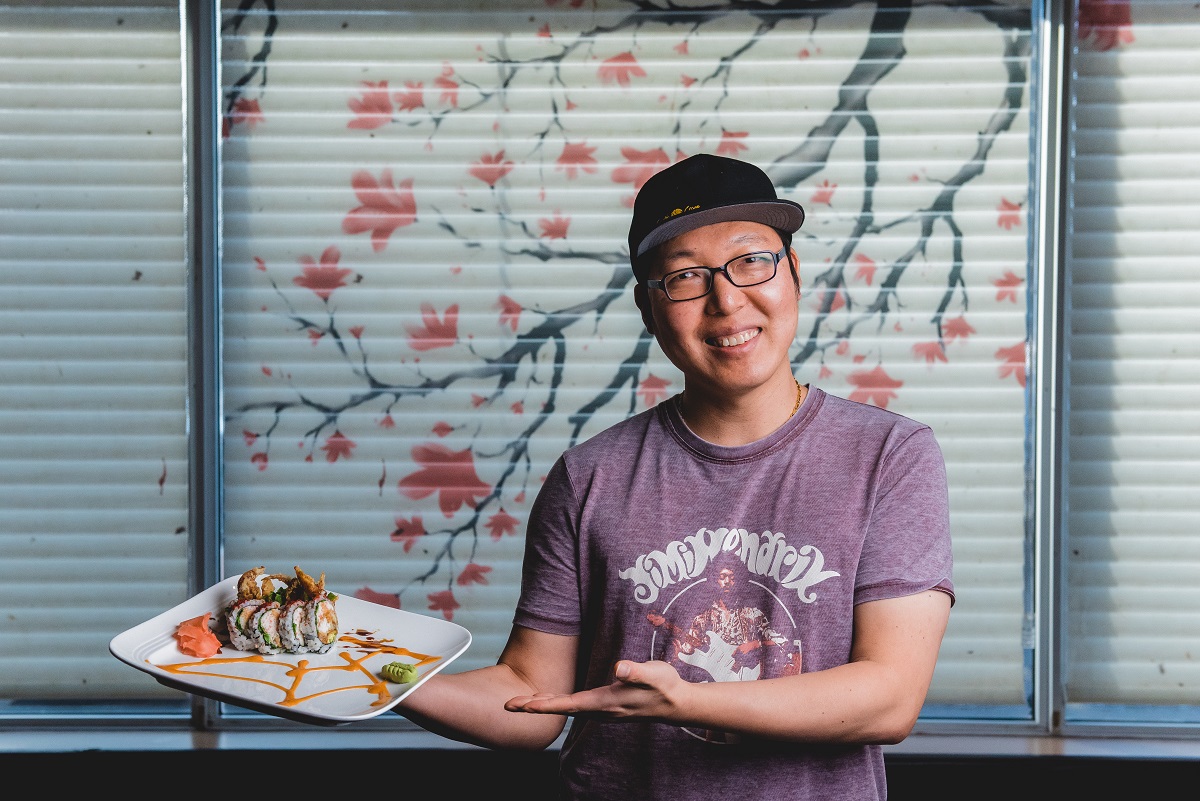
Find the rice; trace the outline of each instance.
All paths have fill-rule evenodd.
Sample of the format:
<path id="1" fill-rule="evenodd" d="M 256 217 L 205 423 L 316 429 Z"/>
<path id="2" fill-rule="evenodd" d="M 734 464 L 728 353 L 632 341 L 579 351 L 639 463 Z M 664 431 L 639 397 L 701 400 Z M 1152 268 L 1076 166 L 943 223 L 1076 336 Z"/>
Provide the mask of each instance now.
<path id="1" fill-rule="evenodd" d="M 323 593 L 307 602 L 308 611 L 304 627 L 305 641 L 308 650 L 317 653 L 324 653 L 329 650 L 336 640 L 338 635 L 338 620 L 334 599 L 328 595 Z"/>
<path id="2" fill-rule="evenodd" d="M 259 599 L 243 599 L 230 604 L 226 617 L 226 628 L 232 647 L 238 650 L 247 651 L 256 650 L 256 644 L 252 636 L 251 619 L 254 613 L 265 601 Z"/>
<path id="3" fill-rule="evenodd" d="M 269 654 L 283 653 L 284 649 L 280 633 L 280 623 L 281 607 L 279 603 L 271 601 L 263 604 L 254 612 L 251 618 L 251 634 L 255 647 L 260 653 Z"/>
<path id="4" fill-rule="evenodd" d="M 294 600 L 286 603 L 282 608 L 279 619 L 279 627 L 280 639 L 283 650 L 289 653 L 303 653 L 309 651 L 305 635 L 306 623 L 308 615 L 308 604 L 302 600 Z"/>

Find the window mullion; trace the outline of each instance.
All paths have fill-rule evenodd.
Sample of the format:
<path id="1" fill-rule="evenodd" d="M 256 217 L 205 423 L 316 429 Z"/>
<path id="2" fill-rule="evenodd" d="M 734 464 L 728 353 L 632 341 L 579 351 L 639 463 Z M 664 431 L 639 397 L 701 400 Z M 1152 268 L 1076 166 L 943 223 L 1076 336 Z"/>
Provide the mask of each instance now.
<path id="1" fill-rule="evenodd" d="M 1029 468 L 1030 504 L 1027 565 L 1031 603 L 1026 632 L 1030 658 L 1033 721 L 1039 731 L 1057 731 L 1061 725 L 1064 700 L 1062 691 L 1063 561 L 1061 551 L 1066 540 L 1061 535 L 1066 493 L 1062 491 L 1064 448 L 1066 339 L 1064 321 L 1069 297 L 1065 290 L 1068 241 L 1063 232 L 1068 221 L 1064 188 L 1068 185 L 1070 167 L 1068 141 L 1070 108 L 1063 101 L 1069 94 L 1069 50 L 1066 43 L 1072 13 L 1063 4 L 1047 1 L 1042 4 L 1038 57 L 1042 66 L 1034 71 L 1037 103 L 1034 149 L 1036 161 L 1034 183 L 1037 190 L 1032 208 L 1031 290 L 1036 296 L 1031 298 L 1030 411 L 1033 450 Z"/>
<path id="2" fill-rule="evenodd" d="M 220 119 L 219 5 L 211 0 L 184 0 L 181 49 L 184 61 L 185 127 L 187 162 L 187 208 L 189 276 L 189 446 L 190 452 L 189 547 L 192 558 L 189 580 L 193 594 L 219 582 L 222 520 L 222 396 L 220 288 L 221 278 Z M 215 718 L 217 703 L 193 695 L 193 717 L 203 728 Z"/>

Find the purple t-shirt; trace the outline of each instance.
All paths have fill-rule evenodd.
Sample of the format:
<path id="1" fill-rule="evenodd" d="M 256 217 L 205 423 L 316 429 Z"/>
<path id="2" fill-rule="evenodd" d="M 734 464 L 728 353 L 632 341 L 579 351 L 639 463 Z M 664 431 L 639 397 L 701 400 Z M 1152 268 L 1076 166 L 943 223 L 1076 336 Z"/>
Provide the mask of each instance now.
<path id="1" fill-rule="evenodd" d="M 522 587 L 514 623 L 536 630 L 580 637 L 578 689 L 607 684 L 617 660 L 666 660 L 690 681 L 748 680 L 830 668 L 849 661 L 854 605 L 938 588 L 953 596 L 946 474 L 942 455 L 930 428 L 903 416 L 812 389 L 796 415 L 771 435 L 747 446 L 721 447 L 698 438 L 685 426 L 673 399 L 617 424 L 565 452 L 551 470 L 534 505 L 528 530 Z M 670 799 L 712 797 L 730 791 L 739 800 L 785 798 L 853 800 L 886 798 L 883 758 L 879 746 L 817 746 L 734 736 L 721 732 L 644 722 L 606 722 L 574 719 L 560 757 L 563 777 L 572 798 Z"/>

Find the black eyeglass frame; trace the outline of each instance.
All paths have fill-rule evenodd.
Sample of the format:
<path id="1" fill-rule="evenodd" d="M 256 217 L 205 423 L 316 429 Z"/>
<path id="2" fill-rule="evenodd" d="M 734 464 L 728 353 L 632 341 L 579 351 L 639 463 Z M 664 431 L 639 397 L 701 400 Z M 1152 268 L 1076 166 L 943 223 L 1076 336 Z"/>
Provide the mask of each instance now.
<path id="1" fill-rule="evenodd" d="M 646 279 L 645 286 L 650 289 L 658 289 L 662 291 L 667 299 L 673 302 L 687 302 L 705 297 L 712 292 L 715 282 L 716 273 L 722 273 L 732 285 L 741 288 L 746 288 L 760 285 L 769 282 L 777 276 L 779 263 L 786 257 L 788 248 L 786 246 L 777 252 L 766 251 L 751 251 L 734 257 L 719 267 L 711 267 L 699 265 L 674 270 L 666 274 L 660 279 Z M 729 265 L 740 260 L 758 254 L 766 254 L 772 256 L 774 267 L 771 275 L 764 279 L 750 283 L 740 284 L 732 277 L 728 270 Z M 707 289 L 703 294 L 688 298 L 680 299 L 672 298 L 666 288 L 665 283 L 672 275 L 684 272 L 701 270 L 708 271 L 710 280 Z"/>

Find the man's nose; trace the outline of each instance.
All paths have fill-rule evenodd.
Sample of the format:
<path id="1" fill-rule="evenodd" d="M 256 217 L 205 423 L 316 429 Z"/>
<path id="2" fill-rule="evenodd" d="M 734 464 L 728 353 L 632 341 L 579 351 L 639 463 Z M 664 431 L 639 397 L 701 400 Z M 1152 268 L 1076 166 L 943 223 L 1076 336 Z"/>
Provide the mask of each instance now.
<path id="1" fill-rule="evenodd" d="M 742 289 L 735 284 L 724 269 L 723 269 L 713 274 L 709 297 L 719 305 L 724 305 L 735 302 L 744 295 Z"/>

